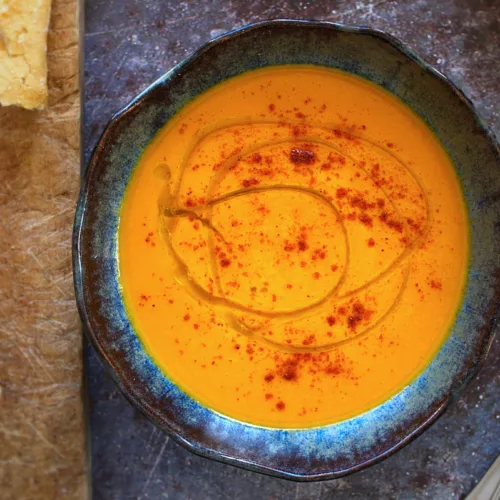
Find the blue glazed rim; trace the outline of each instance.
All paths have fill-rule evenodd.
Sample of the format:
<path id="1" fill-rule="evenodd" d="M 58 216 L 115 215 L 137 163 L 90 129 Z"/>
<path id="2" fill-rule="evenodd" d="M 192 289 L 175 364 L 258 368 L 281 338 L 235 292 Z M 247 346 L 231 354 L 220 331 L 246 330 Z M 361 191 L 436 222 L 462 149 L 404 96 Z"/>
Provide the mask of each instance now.
<path id="1" fill-rule="evenodd" d="M 76 213 L 73 240 L 74 282 L 78 306 L 86 333 L 115 382 L 132 403 L 176 440 L 195 453 L 230 464 L 284 478 L 305 481 L 337 478 L 369 466 L 392 454 L 429 427 L 459 395 L 483 364 L 500 319 L 500 152 L 494 136 L 480 119 L 469 100 L 448 80 L 393 37 L 378 30 L 317 21 L 271 20 L 246 26 L 209 42 L 150 86 L 112 118 L 94 150 L 82 187 Z M 471 265 L 464 300 L 449 338 L 425 371 L 399 393 L 381 405 L 361 415 L 339 423 L 311 429 L 271 429 L 239 422 L 202 406 L 175 386 L 149 358 L 126 316 L 118 284 L 118 264 L 116 252 L 116 234 L 121 200 L 130 174 L 140 153 L 157 130 L 195 94 L 186 82 L 196 76 L 206 88 L 235 74 L 256 67 L 271 43 L 277 47 L 273 64 L 280 64 L 286 46 L 295 62 L 323 57 L 327 63 L 330 52 L 344 48 L 350 59 L 342 59 L 352 72 L 371 79 L 396 94 L 427 121 L 451 156 L 462 184 L 471 222 Z M 453 122 L 460 119 L 463 123 L 449 125 L 424 113 L 429 88 L 437 92 L 435 107 L 441 106 Z M 378 81 L 369 74 L 370 61 L 380 53 L 397 69 Z M 218 66 L 235 46 L 244 47 L 246 42 L 250 67 L 227 60 L 227 73 L 221 75 Z M 407 73 L 416 76 L 415 88 L 396 88 Z M 316 41 L 314 52 L 304 48 L 304 39 Z M 280 46 L 283 40 L 291 45 Z"/>

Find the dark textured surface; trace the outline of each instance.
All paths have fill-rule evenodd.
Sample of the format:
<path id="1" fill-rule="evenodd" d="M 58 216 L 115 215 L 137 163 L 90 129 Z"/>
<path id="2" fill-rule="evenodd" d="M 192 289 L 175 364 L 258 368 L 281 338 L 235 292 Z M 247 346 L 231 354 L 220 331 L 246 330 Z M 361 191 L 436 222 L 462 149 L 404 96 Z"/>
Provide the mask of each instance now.
<path id="1" fill-rule="evenodd" d="M 85 144 L 87 157 L 110 116 L 148 84 L 208 39 L 230 29 L 262 18 L 293 17 L 324 19 L 366 25 L 387 30 L 399 37 L 454 80 L 470 97 L 497 134 L 500 128 L 500 85 L 499 81 L 500 9 L 498 2 L 444 1 L 436 7 L 429 1 L 410 3 L 385 1 L 373 2 L 284 2 L 279 8 L 272 2 L 193 2 L 187 3 L 120 0 L 86 0 Z M 430 429 L 413 443 L 383 463 L 348 478 L 317 484 L 294 484 L 244 471 L 196 457 L 172 442 L 127 403 L 107 376 L 93 353 L 88 356 L 92 442 L 94 498 L 153 498 L 305 498 L 460 498 L 472 488 L 500 451 L 500 365 L 499 361 L 500 343 L 497 338 L 483 370 L 456 405 Z"/>

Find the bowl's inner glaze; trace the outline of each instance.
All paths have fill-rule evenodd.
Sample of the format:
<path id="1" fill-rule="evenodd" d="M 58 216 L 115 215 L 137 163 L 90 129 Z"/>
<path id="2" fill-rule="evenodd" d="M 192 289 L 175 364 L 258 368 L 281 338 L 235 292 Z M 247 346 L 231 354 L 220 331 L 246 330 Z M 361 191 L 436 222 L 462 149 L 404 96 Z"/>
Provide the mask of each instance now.
<path id="1" fill-rule="evenodd" d="M 288 478 L 311 480 L 337 477 L 369 465 L 395 451 L 430 424 L 471 378 L 484 358 L 499 317 L 500 279 L 498 260 L 500 253 L 500 197 L 499 152 L 495 141 L 476 116 L 470 104 L 457 89 L 393 38 L 375 31 L 316 22 L 276 21 L 250 26 L 207 45 L 157 82 L 122 111 L 108 126 L 92 157 L 76 214 L 74 253 L 75 286 L 79 308 L 91 339 L 122 390 L 140 409 L 192 450 L 220 460 Z M 120 208 L 132 172 L 143 151 L 161 128 L 193 97 L 226 79 L 252 69 L 280 64 L 312 64 L 340 69 L 365 78 L 383 87 L 406 103 L 433 131 L 452 160 L 464 192 L 471 232 L 470 264 L 466 292 L 450 336 L 430 364 L 417 379 L 385 403 L 353 419 L 324 427 L 299 431 L 261 428 L 229 419 L 201 405 L 181 391 L 153 362 L 135 333 L 124 307 L 118 279 L 117 238 Z"/>

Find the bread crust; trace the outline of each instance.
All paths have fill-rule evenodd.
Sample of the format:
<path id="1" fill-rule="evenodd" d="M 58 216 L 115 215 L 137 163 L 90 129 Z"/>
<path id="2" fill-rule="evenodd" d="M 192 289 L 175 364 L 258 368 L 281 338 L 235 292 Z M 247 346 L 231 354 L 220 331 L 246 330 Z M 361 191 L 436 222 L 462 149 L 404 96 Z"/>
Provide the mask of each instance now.
<path id="1" fill-rule="evenodd" d="M 30 109 L 42 109 L 47 107 L 48 100 L 47 77 L 47 38 L 51 4 L 51 0 L 0 0 L 0 105 L 15 105 Z"/>

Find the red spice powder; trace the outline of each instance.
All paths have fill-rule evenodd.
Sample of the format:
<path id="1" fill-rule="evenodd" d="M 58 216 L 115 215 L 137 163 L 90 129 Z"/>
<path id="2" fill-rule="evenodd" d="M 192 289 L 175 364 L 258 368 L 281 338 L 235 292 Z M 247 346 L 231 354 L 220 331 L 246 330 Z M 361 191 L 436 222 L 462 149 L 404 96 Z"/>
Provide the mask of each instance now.
<path id="1" fill-rule="evenodd" d="M 431 280 L 430 284 L 433 289 L 437 289 L 442 290 L 442 283 L 438 281 L 435 280 Z"/>
<path id="2" fill-rule="evenodd" d="M 269 373 L 265 375 L 264 380 L 269 383 L 270 382 L 275 378 L 274 374 L 270 373 Z"/>
<path id="3" fill-rule="evenodd" d="M 266 393 L 265 395 L 265 399 L 268 400 L 273 398 L 274 397 L 273 394 L 269 393 Z"/>
<path id="4" fill-rule="evenodd" d="M 230 266 L 231 262 L 230 260 L 226 259 L 221 259 L 220 262 L 221 267 L 226 268 Z"/>
<path id="5" fill-rule="evenodd" d="M 284 382 L 293 382 L 297 381 L 302 372 L 306 371 L 311 374 L 314 375 L 320 372 L 335 376 L 342 374 L 349 374 L 350 372 L 345 355 L 338 351 L 334 352 L 305 353 L 283 354 L 276 354 L 274 359 L 276 363 L 276 373 Z M 301 342 L 305 345 L 309 345 L 315 341 L 315 337 L 312 333 Z M 268 374 L 266 377 L 270 375 L 274 378 L 274 374 Z M 328 336 L 332 336 L 331 331 Z"/>
<path id="6" fill-rule="evenodd" d="M 331 268 L 332 272 L 334 272 L 338 270 L 338 265 L 332 265 Z"/>
<path id="7" fill-rule="evenodd" d="M 302 239 L 301 239 L 299 240 L 298 241 L 298 247 L 299 251 L 304 251 L 308 249 L 309 247 L 306 241 Z"/>
<path id="8" fill-rule="evenodd" d="M 316 342 L 316 340 L 315 335 L 312 334 L 305 338 L 302 342 L 303 345 L 310 345 Z"/>
<path id="9" fill-rule="evenodd" d="M 387 223 L 388 226 L 393 229 L 400 233 L 404 232 L 403 231 L 403 224 L 400 222 L 398 222 L 393 220 L 389 220 Z"/>
<path id="10" fill-rule="evenodd" d="M 287 360 L 282 364 L 278 368 L 278 375 L 282 378 L 287 381 L 296 381 L 298 378 L 298 368 L 299 360 L 294 358 Z"/>
<path id="11" fill-rule="evenodd" d="M 283 411 L 284 410 L 286 406 L 284 402 L 283 401 L 279 401 L 276 405 L 276 407 L 279 411 Z"/>
<path id="12" fill-rule="evenodd" d="M 344 367 L 340 364 L 329 363 L 325 369 L 325 373 L 329 374 L 334 376 L 339 375 L 344 372 Z"/>
<path id="13" fill-rule="evenodd" d="M 274 112 L 275 110 L 275 104 L 270 103 L 268 107 L 270 112 Z"/>
<path id="14" fill-rule="evenodd" d="M 329 326 L 331 326 L 335 325 L 336 321 L 336 319 L 335 317 L 330 315 L 330 316 L 327 317 L 326 320 Z"/>
<path id="15" fill-rule="evenodd" d="M 379 217 L 379 220 L 384 223 L 389 227 L 392 229 L 396 230 L 397 232 L 402 233 L 403 231 L 403 226 L 401 222 L 395 221 L 389 218 L 389 217 L 388 213 L 384 211 Z"/>
<path id="16" fill-rule="evenodd" d="M 242 183 L 243 187 L 247 188 L 256 185 L 257 185 L 261 182 L 259 180 L 254 178 L 249 178 L 251 179 L 246 179 L 242 181 Z"/>
<path id="17" fill-rule="evenodd" d="M 297 148 L 293 148 L 290 153 L 290 161 L 295 164 L 312 164 L 316 161 L 316 157 L 313 151 L 299 149 Z"/>
<path id="18" fill-rule="evenodd" d="M 331 163 L 338 163 L 342 165 L 345 165 L 346 161 L 345 157 L 340 155 L 336 153 L 330 152 L 328 156 L 328 161 Z"/>
<path id="19" fill-rule="evenodd" d="M 374 312 L 367 310 L 362 303 L 358 301 L 353 304 L 352 308 L 351 313 L 347 320 L 348 326 L 350 329 L 355 330 L 359 324 L 364 320 L 368 320 Z"/>
<path id="20" fill-rule="evenodd" d="M 262 158 L 261 154 L 257 152 L 258 153 L 254 153 L 251 158 L 251 162 L 254 163 L 260 164 L 262 162 Z"/>
<path id="21" fill-rule="evenodd" d="M 336 191 L 336 197 L 339 199 L 341 199 L 347 196 L 347 189 L 343 188 L 338 188 Z"/>
<path id="22" fill-rule="evenodd" d="M 373 221 L 372 217 L 366 214 L 361 214 L 359 217 L 359 221 L 365 225 L 369 227 L 372 227 L 373 225 Z"/>
<path id="23" fill-rule="evenodd" d="M 189 313 L 188 315 L 187 313 L 184 317 L 184 321 L 189 321 L 190 317 Z"/>
<path id="24" fill-rule="evenodd" d="M 152 247 L 156 246 L 156 245 L 152 238 L 153 238 L 154 234 L 153 232 L 149 232 L 145 240 L 146 243 L 150 243 Z"/>
<path id="25" fill-rule="evenodd" d="M 368 242 L 368 246 L 371 247 L 373 247 L 375 244 L 375 242 L 373 238 L 369 238 Z"/>
<path id="26" fill-rule="evenodd" d="M 326 252 L 322 249 L 316 249 L 313 254 L 312 257 L 313 260 L 315 260 L 319 259 L 324 260 L 326 257 Z"/>
<path id="27" fill-rule="evenodd" d="M 414 221 L 413 219 L 409 218 L 407 218 L 407 222 L 410 228 L 414 231 L 418 233 L 421 233 L 421 229 L 419 224 Z"/>
<path id="28" fill-rule="evenodd" d="M 360 208 L 361 210 L 365 210 L 369 209 L 374 208 L 375 204 L 366 202 L 362 197 L 358 196 L 355 196 L 350 198 L 350 205 L 353 207 Z"/>

